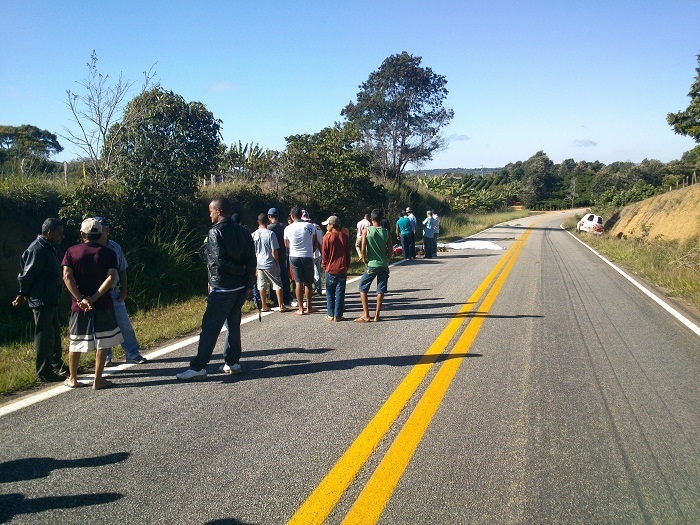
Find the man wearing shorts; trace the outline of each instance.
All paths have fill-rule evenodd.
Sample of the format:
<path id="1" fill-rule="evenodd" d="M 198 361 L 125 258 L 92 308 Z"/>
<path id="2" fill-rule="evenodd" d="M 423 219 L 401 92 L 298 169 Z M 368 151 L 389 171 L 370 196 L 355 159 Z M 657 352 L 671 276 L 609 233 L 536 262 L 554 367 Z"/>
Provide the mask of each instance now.
<path id="1" fill-rule="evenodd" d="M 377 277 L 377 300 L 374 321 L 379 321 L 383 298 L 387 290 L 387 285 L 389 274 L 389 258 L 392 252 L 392 248 L 388 231 L 381 226 L 383 215 L 381 210 L 375 209 L 371 213 L 372 226 L 368 227 L 363 235 L 361 246 L 361 259 L 367 266 L 365 271 L 360 280 L 359 288 L 363 311 L 363 315 L 355 319 L 355 322 L 368 322 L 372 320 L 369 315 L 368 294 L 370 286 Z"/>
<path id="2" fill-rule="evenodd" d="M 110 386 L 111 382 L 101 378 L 108 349 L 123 342 L 123 338 L 116 320 L 112 298 L 110 294 L 116 280 L 118 265 L 117 255 L 114 251 L 99 243 L 102 233 L 102 225 L 97 219 L 89 218 L 82 222 L 80 230 L 82 243 L 71 247 L 66 252 L 62 262 L 63 270 L 63 280 L 72 297 L 71 314 L 69 325 L 70 338 L 69 351 L 69 377 L 64 384 L 72 389 L 80 385 L 76 379 L 81 353 L 96 350 L 94 389 L 98 390 Z"/>
<path id="3" fill-rule="evenodd" d="M 277 238 L 274 232 L 268 229 L 269 220 L 267 214 L 262 213 L 257 217 L 258 228 L 252 235 L 255 248 L 257 263 L 256 271 L 257 277 L 257 287 L 260 294 L 262 306 L 262 312 L 271 310 L 267 304 L 267 289 L 274 290 L 276 294 L 278 303 L 280 306 L 280 312 L 284 312 L 288 311 L 283 302 L 283 290 L 280 272 L 279 255 L 279 246 Z"/>
<path id="4" fill-rule="evenodd" d="M 312 306 L 312 288 L 314 281 L 314 270 L 313 255 L 318 246 L 315 225 L 309 222 L 302 221 L 302 209 L 295 205 L 290 214 L 293 222 L 284 229 L 284 240 L 290 259 L 290 264 L 294 276 L 296 297 L 298 304 L 298 309 L 294 314 L 301 315 L 317 311 Z M 305 312 L 303 305 L 305 295 L 307 307 Z"/>

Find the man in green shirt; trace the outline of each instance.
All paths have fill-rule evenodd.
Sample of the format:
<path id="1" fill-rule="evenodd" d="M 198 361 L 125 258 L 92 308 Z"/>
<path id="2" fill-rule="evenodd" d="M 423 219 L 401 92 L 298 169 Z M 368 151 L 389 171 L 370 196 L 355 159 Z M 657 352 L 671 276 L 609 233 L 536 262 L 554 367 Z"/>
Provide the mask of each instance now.
<path id="1" fill-rule="evenodd" d="M 368 227 L 363 233 L 361 244 L 361 259 L 367 266 L 365 271 L 360 281 L 359 289 L 363 310 L 363 315 L 357 318 L 354 322 L 370 322 L 368 299 L 368 292 L 373 280 L 377 277 L 377 304 L 373 321 L 379 321 L 383 297 L 387 290 L 387 285 L 389 274 L 389 259 L 392 252 L 392 248 L 388 231 L 380 225 L 384 215 L 381 210 L 376 209 L 371 212 L 372 226 Z"/>

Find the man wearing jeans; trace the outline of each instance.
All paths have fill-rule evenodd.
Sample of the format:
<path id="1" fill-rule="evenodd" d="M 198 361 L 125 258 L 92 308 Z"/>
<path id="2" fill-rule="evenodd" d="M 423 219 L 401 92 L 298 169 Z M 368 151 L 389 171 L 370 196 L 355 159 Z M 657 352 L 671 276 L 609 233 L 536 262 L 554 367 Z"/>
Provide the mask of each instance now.
<path id="1" fill-rule="evenodd" d="M 126 307 L 125 301 L 127 296 L 127 277 L 126 270 L 128 266 L 121 247 L 118 243 L 108 238 L 109 232 L 109 227 L 106 219 L 102 217 L 95 217 L 95 220 L 102 224 L 102 236 L 99 243 L 111 249 L 116 253 L 118 262 L 118 271 L 116 281 L 110 292 L 113 301 L 115 316 L 123 337 L 122 347 L 125 353 L 126 361 L 130 363 L 141 364 L 147 363 L 147 359 L 140 355 L 140 346 L 131 323 Z M 107 351 L 105 366 L 112 366 L 112 348 Z"/>
<path id="2" fill-rule="evenodd" d="M 209 215 L 212 223 L 205 243 L 200 249 L 200 255 L 207 266 L 209 295 L 205 312 L 203 316 L 197 354 L 191 361 L 189 369 L 175 375 L 179 380 L 194 380 L 206 378 L 207 372 L 206 367 L 210 360 L 222 327 L 225 323 L 228 329 L 223 350 L 224 364 L 219 371 L 230 374 L 240 374 L 242 370 L 239 361 L 242 353 L 240 330 L 241 308 L 246 298 L 252 295 L 257 260 L 252 237 L 246 229 L 232 221 L 232 205 L 225 197 L 212 200 L 209 206 Z"/>
<path id="3" fill-rule="evenodd" d="M 327 234 L 323 237 L 322 246 L 322 265 L 325 270 L 327 313 L 326 320 L 331 320 L 337 322 L 343 320 L 344 303 L 347 273 L 351 258 L 351 247 L 348 235 L 341 231 L 341 222 L 338 217 L 333 215 L 321 223 L 327 227 Z"/>

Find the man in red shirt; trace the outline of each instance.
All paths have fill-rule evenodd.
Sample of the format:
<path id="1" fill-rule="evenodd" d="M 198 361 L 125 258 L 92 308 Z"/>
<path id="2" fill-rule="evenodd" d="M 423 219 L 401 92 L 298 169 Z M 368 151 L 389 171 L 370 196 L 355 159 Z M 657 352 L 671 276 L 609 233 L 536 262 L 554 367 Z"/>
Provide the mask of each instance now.
<path id="1" fill-rule="evenodd" d="M 333 215 L 321 223 L 327 227 L 327 233 L 323 238 L 321 251 L 322 255 L 322 265 L 325 270 L 326 280 L 327 320 L 338 321 L 343 320 L 344 302 L 347 272 L 351 261 L 351 245 L 348 235 L 341 231 L 341 222 L 338 217 Z"/>
<path id="2" fill-rule="evenodd" d="M 72 389 L 78 386 L 77 373 L 81 353 L 96 350 L 94 389 L 98 390 L 110 386 L 111 382 L 102 378 L 107 351 L 124 341 L 115 317 L 113 301 L 110 293 L 116 279 L 118 266 L 117 256 L 115 252 L 99 243 L 102 233 L 102 224 L 93 217 L 82 221 L 80 232 L 83 243 L 70 247 L 66 252 L 62 262 L 63 270 L 63 280 L 72 297 L 71 314 L 69 325 L 70 338 L 69 351 L 69 377 L 64 384 Z"/>

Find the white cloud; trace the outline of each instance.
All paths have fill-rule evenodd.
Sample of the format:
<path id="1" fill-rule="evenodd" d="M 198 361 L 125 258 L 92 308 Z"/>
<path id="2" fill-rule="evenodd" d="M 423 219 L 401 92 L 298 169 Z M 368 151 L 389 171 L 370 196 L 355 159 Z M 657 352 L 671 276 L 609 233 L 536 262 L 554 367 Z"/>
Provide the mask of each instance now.
<path id="1" fill-rule="evenodd" d="M 447 137 L 447 141 L 449 142 L 462 141 L 466 141 L 471 140 L 471 137 L 461 134 L 454 134 Z"/>
<path id="2" fill-rule="evenodd" d="M 211 86 L 211 90 L 215 92 L 232 92 L 237 90 L 237 86 L 231 82 L 225 81 L 220 81 L 215 83 Z"/>
<path id="3" fill-rule="evenodd" d="M 597 142 L 587 139 L 575 139 L 573 142 L 574 146 L 587 148 L 588 147 L 595 147 L 597 146 Z"/>

